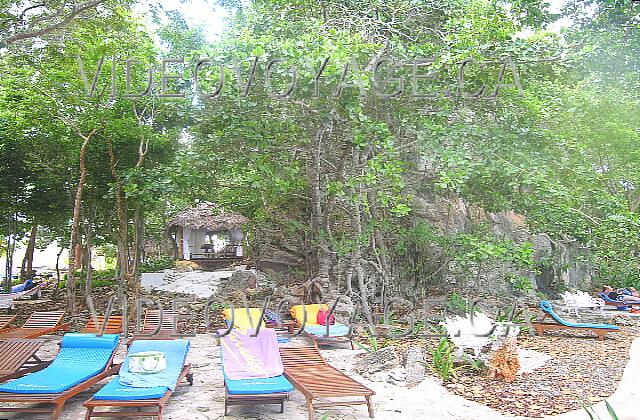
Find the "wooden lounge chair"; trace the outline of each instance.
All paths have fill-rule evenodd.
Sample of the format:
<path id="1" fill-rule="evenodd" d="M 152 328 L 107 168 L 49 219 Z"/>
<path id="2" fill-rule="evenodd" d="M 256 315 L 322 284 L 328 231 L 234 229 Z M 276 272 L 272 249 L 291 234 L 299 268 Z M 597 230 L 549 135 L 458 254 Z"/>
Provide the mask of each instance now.
<path id="1" fill-rule="evenodd" d="M 25 323 L 22 327 L 13 328 L 0 332 L 0 339 L 33 338 L 35 338 L 61 330 L 67 331 L 70 327 L 70 323 L 62 324 L 61 322 L 65 312 L 63 311 L 55 311 L 53 312 L 34 312 Z"/>
<path id="2" fill-rule="evenodd" d="M 44 342 L 44 340 L 30 339 L 32 340 L 18 339 L 11 340 L 0 340 L 0 383 L 33 372 L 43 369 L 51 363 L 50 361 L 43 361 L 35 355 Z"/>
<path id="3" fill-rule="evenodd" d="M 318 313 L 321 309 L 328 310 L 328 305 L 324 304 L 310 304 L 306 305 L 296 305 L 291 308 L 291 314 L 295 321 L 297 329 L 304 324 L 304 334 L 313 340 L 315 345 L 329 345 L 344 342 L 348 342 L 354 350 L 353 342 L 350 333 L 349 328 L 345 325 L 336 322 L 335 324 L 329 326 L 329 335 L 326 334 L 327 325 L 320 325 L 316 322 Z M 304 316 L 305 310 L 307 315 L 305 320 Z"/>
<path id="4" fill-rule="evenodd" d="M 142 331 L 133 335 L 133 336 L 128 342 L 129 345 L 133 340 L 164 340 L 176 338 L 173 334 L 173 320 L 176 313 L 171 310 L 162 310 L 162 321 L 160 321 L 160 310 L 146 310 L 144 319 Z"/>
<path id="5" fill-rule="evenodd" d="M 10 328 L 10 325 L 16 317 L 16 315 L 0 315 L 0 332 L 2 332 Z"/>
<path id="6" fill-rule="evenodd" d="M 589 331 L 593 331 L 597 336 L 600 341 L 603 341 L 607 332 L 619 331 L 620 327 L 614 325 L 604 324 L 575 323 L 564 320 L 554 312 L 550 302 L 545 300 L 540 303 L 540 307 L 544 312 L 543 318 L 539 321 L 532 324 L 536 331 L 537 335 L 541 336 L 544 335 L 545 330 L 560 329 L 582 330 Z M 551 317 L 555 322 L 551 323 L 547 323 L 543 322 L 547 317 Z"/>
<path id="7" fill-rule="evenodd" d="M 110 316 L 107 323 L 104 333 L 107 334 L 118 334 L 122 333 L 123 327 L 123 316 Z M 89 333 L 98 334 L 102 332 L 102 328 L 105 321 L 105 316 L 98 316 L 98 324 L 96 325 L 92 316 L 90 316 L 88 321 L 85 327 L 81 332 L 85 333 Z"/>
<path id="8" fill-rule="evenodd" d="M 309 420 L 313 420 L 316 408 L 323 408 L 336 406 L 367 405 L 369 417 L 374 418 L 374 412 L 371 398 L 375 392 L 346 375 L 326 362 L 321 356 L 317 347 L 280 347 L 280 352 L 284 367 L 284 374 L 305 397 L 309 413 Z M 313 403 L 318 398 L 327 399 L 340 399 L 340 401 L 329 400 Z M 350 397 L 362 397 L 362 399 L 354 399 Z"/>
<path id="9" fill-rule="evenodd" d="M 44 369 L 0 385 L 0 403 L 12 403 L 8 406 L 0 405 L 0 412 L 27 413 L 50 413 L 52 420 L 58 419 L 67 400 L 117 372 L 120 365 L 113 365 L 113 359 L 119 342 L 117 334 L 105 335 L 100 337 L 84 334 L 66 334 L 63 338 L 60 351 L 50 365 Z M 31 406 L 16 406 L 15 403 L 26 404 Z M 42 408 L 41 404 L 46 404 L 51 406 Z"/>
<path id="10" fill-rule="evenodd" d="M 166 386 L 159 386 L 144 388 L 136 388 L 120 384 L 118 376 L 109 382 L 88 400 L 83 405 L 88 409 L 84 419 L 88 420 L 94 417 L 126 417 L 124 418 L 155 416 L 158 420 L 162 420 L 164 408 L 174 391 Z M 130 352 L 148 351 L 153 350 L 164 351 L 167 356 L 167 368 L 179 372 L 175 384 L 176 386 L 186 378 L 189 384 L 193 386 L 193 377 L 190 371 L 190 365 L 185 363 L 189 345 L 187 340 L 138 340 L 131 345 Z M 107 407 L 126 408 L 131 410 L 105 411 L 98 411 L 98 409 Z M 128 369 L 126 362 L 121 369 Z M 171 346 L 168 350 L 166 346 Z"/>
<path id="11" fill-rule="evenodd" d="M 28 296 L 32 298 L 37 298 L 41 297 L 42 291 L 42 284 L 38 284 L 28 290 L 25 290 L 20 292 L 12 293 L 4 293 L 0 294 L 0 308 L 4 309 L 7 308 L 14 309 L 15 305 L 15 301 L 23 297 Z"/>

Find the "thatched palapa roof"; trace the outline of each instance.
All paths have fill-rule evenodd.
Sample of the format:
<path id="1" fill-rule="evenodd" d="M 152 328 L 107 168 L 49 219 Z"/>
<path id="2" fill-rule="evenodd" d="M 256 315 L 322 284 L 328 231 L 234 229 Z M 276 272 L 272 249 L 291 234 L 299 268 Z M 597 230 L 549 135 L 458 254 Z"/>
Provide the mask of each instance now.
<path id="1" fill-rule="evenodd" d="M 168 222 L 167 229 L 170 230 L 178 226 L 194 229 L 206 229 L 212 231 L 239 229 L 249 220 L 240 214 L 226 212 L 220 207 L 212 203 L 200 203 L 195 206 L 188 208 L 178 213 Z"/>

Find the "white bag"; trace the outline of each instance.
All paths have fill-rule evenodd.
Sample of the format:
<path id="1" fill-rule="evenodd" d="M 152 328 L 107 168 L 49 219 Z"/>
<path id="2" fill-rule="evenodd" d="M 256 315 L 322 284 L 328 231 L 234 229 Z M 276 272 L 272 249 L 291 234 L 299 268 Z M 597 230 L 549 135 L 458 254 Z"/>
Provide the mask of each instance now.
<path id="1" fill-rule="evenodd" d="M 157 373 L 166 370 L 166 358 L 165 353 L 157 351 L 148 351 L 146 352 L 141 352 L 128 355 L 129 365 L 128 372 L 146 374 Z"/>

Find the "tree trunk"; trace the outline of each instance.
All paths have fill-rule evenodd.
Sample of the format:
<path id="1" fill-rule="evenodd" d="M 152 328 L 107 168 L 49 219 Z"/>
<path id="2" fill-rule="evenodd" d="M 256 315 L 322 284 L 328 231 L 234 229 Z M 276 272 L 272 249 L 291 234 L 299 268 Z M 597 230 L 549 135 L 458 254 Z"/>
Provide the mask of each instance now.
<path id="1" fill-rule="evenodd" d="M 57 298 L 60 283 L 61 279 L 59 264 L 61 255 L 63 252 L 65 248 L 61 246 L 60 250 L 57 255 L 56 260 L 56 273 L 57 279 L 53 292 L 52 296 L 54 299 Z"/>
<path id="2" fill-rule="evenodd" d="M 5 289 L 6 293 L 10 293 L 12 285 L 13 254 L 15 247 L 15 231 L 17 230 L 16 221 L 16 217 L 12 214 L 8 219 L 8 230 L 6 248 L 5 283 Z"/>
<path id="3" fill-rule="evenodd" d="M 363 210 L 363 198 L 365 194 L 363 191 L 363 184 L 360 180 L 356 186 L 352 188 L 354 209 L 352 219 L 354 237 L 357 238 L 352 255 L 352 262 L 358 282 L 359 293 L 359 297 L 361 304 L 362 312 L 369 324 L 370 332 L 374 334 L 373 320 L 369 302 L 369 288 L 363 263 L 361 239 L 363 234 L 362 218 Z M 358 168 L 366 159 L 359 150 L 354 149 L 353 154 L 353 167 Z"/>
<path id="4" fill-rule="evenodd" d="M 144 252 L 144 212 L 140 202 L 136 202 L 134 209 L 134 232 L 133 255 L 131 271 L 129 278 L 129 287 L 132 293 L 137 296 L 139 294 L 140 284 L 140 265 L 142 261 L 142 257 Z M 143 166 L 148 149 L 148 142 L 143 136 L 140 141 L 138 152 L 138 160 L 136 164 L 136 168 L 140 168 Z M 137 117 L 140 124 L 141 122 L 141 117 Z"/>
<path id="5" fill-rule="evenodd" d="M 328 124 L 322 124 L 316 134 L 314 143 L 311 154 L 312 161 L 309 176 L 311 191 L 311 224 L 315 238 L 315 243 L 317 263 L 317 273 L 311 283 L 318 282 L 320 287 L 323 292 L 329 292 L 329 279 L 331 267 L 331 255 L 327 236 L 328 232 L 325 231 L 324 226 L 323 202 L 325 197 L 323 190 L 321 177 L 322 173 L 321 158 L 323 138 L 328 128 Z"/>
<path id="6" fill-rule="evenodd" d="M 373 320 L 368 299 L 369 293 L 369 287 L 366 280 L 366 274 L 363 266 L 362 251 L 362 247 L 359 239 L 355 241 L 355 245 L 352 255 L 352 262 L 358 282 L 359 294 L 359 299 L 361 303 L 362 312 L 366 320 L 368 321 L 371 333 L 374 334 Z M 361 239 L 362 233 L 362 220 L 361 216 L 362 212 L 362 183 L 359 183 L 356 193 L 356 199 L 354 203 L 354 211 L 352 220 L 354 228 L 354 236 Z"/>
<path id="7" fill-rule="evenodd" d="M 373 236 L 370 243 L 371 253 L 372 255 L 376 256 L 381 273 L 382 281 L 380 293 L 380 304 L 384 307 L 386 301 L 387 289 L 389 283 L 388 274 L 388 267 L 386 246 L 378 224 L 377 222 L 381 220 L 377 207 L 376 196 L 376 191 L 374 190 L 366 193 L 368 202 L 368 206 L 371 218 L 373 222 Z"/>
<path id="8" fill-rule="evenodd" d="M 129 248 L 128 243 L 128 220 L 127 213 L 124 201 L 122 181 L 117 172 L 115 155 L 110 137 L 107 141 L 110 163 L 110 167 L 112 176 L 116 183 L 115 196 L 115 206 L 118 217 L 117 242 L 117 251 L 119 267 L 119 272 L 118 281 L 126 291 L 128 288 L 130 270 L 129 257 L 128 252 Z"/>
<path id="9" fill-rule="evenodd" d="M 81 215 L 82 197 L 87 175 L 87 170 L 85 160 L 87 147 L 96 129 L 93 129 L 87 136 L 83 136 L 78 130 L 78 134 L 84 139 L 80 151 L 79 162 L 80 174 L 74 202 L 73 216 L 71 229 L 69 255 L 68 276 L 66 284 L 67 311 L 74 316 L 76 312 L 75 297 L 75 273 L 76 265 L 75 254 L 76 246 L 79 242 L 79 228 Z"/>
<path id="10" fill-rule="evenodd" d="M 140 288 L 140 284 L 139 280 L 140 276 L 140 267 L 142 260 L 142 256 L 144 248 L 144 216 L 143 211 L 139 203 L 136 203 L 134 214 L 134 224 L 135 232 L 133 250 L 132 266 L 131 268 L 130 283 L 129 287 L 133 294 L 138 294 Z"/>
<path id="11" fill-rule="evenodd" d="M 85 297 L 91 296 L 92 292 L 92 246 L 94 225 L 96 210 L 96 206 L 94 202 L 91 214 L 87 220 L 86 235 L 86 243 L 85 247 L 86 251 L 86 274 L 85 293 Z"/>
<path id="12" fill-rule="evenodd" d="M 33 261 L 35 248 L 36 240 L 38 229 L 38 225 L 34 223 L 31 230 L 29 241 L 26 251 L 25 255 L 26 263 L 26 275 L 30 278 L 34 276 L 33 267 Z"/>
<path id="13" fill-rule="evenodd" d="M 176 234 L 177 254 L 177 258 L 183 261 L 184 257 L 183 238 L 183 227 L 181 226 L 177 226 Z"/>

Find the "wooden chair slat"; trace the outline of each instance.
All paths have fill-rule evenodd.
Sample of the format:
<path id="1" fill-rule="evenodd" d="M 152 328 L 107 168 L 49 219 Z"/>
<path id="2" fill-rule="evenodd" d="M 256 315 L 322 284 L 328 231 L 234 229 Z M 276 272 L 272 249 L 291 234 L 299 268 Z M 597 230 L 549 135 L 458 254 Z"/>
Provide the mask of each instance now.
<path id="1" fill-rule="evenodd" d="M 61 324 L 65 311 L 55 311 L 53 312 L 34 312 L 25 323 L 22 327 L 0 331 L 0 339 L 20 339 L 34 338 L 60 330 L 67 329 L 69 324 Z"/>
<path id="2" fill-rule="evenodd" d="M 356 381 L 342 372 L 328 364 L 321 355 L 316 347 L 280 347 L 281 358 L 284 366 L 284 374 L 305 397 L 308 407 L 310 420 L 314 418 L 314 407 L 348 406 L 353 405 L 367 405 L 370 417 L 374 417 L 373 408 L 370 397 L 375 394 L 372 390 Z M 313 404 L 318 397 L 328 398 L 363 397 L 363 400 L 341 401 L 332 401 Z"/>
<path id="3" fill-rule="evenodd" d="M 106 327 L 104 332 L 108 334 L 118 334 L 122 332 L 124 319 L 122 316 L 110 316 L 107 322 Z M 102 327 L 105 321 L 105 316 L 98 316 L 98 325 L 96 325 L 92 316 L 90 316 L 87 323 L 85 327 L 81 332 L 86 333 L 98 333 L 102 331 Z"/>

